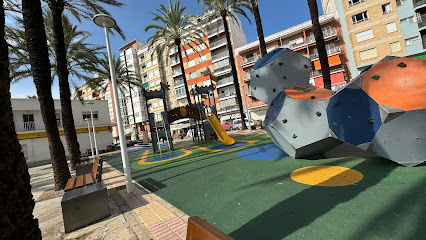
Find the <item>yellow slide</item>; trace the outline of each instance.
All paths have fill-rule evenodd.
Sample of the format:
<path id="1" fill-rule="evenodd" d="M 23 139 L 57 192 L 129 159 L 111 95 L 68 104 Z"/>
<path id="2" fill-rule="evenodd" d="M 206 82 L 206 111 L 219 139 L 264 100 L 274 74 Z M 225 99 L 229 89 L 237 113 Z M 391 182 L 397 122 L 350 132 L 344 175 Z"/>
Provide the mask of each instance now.
<path id="1" fill-rule="evenodd" d="M 225 130 L 223 128 L 218 120 L 215 115 L 211 115 L 213 116 L 208 117 L 208 119 L 216 134 L 221 142 L 226 145 L 232 145 L 236 142 L 235 141 L 233 138 L 229 137 Z"/>

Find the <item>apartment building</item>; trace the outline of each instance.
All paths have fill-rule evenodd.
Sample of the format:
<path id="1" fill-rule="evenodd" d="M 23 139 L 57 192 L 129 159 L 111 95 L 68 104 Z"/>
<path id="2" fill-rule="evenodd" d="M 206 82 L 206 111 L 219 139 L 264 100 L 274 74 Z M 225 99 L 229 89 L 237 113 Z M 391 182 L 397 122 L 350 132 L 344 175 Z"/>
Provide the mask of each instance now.
<path id="1" fill-rule="evenodd" d="M 144 122 L 146 122 L 146 111 L 142 96 L 140 95 L 141 87 L 133 86 L 131 90 L 127 85 L 124 92 L 118 91 L 118 95 L 120 108 L 126 140 L 134 140 L 141 137 Z M 123 63 L 123 65 L 131 75 L 135 76 L 139 81 L 140 79 L 139 62 L 137 54 L 138 50 L 143 48 L 146 45 L 142 42 L 137 40 L 133 40 L 118 49 L 121 51 L 119 60 Z M 111 85 L 105 93 L 105 99 L 108 100 L 109 113 L 111 121 L 114 125 L 113 136 L 114 140 L 118 143 L 119 137 L 118 128 L 116 124 L 116 115 L 114 103 L 114 97 L 111 90 Z"/>
<path id="2" fill-rule="evenodd" d="M 12 109 L 17 136 L 22 147 L 22 150 L 27 161 L 30 165 L 34 163 L 50 159 L 49 145 L 41 112 L 39 103 L 37 99 L 11 99 Z M 91 128 L 91 113 L 88 101 L 72 100 L 71 102 L 75 128 L 76 128 L 77 138 L 80 145 L 80 151 L 83 153 L 90 148 L 90 137 L 93 142 L 93 132 L 89 137 L 88 129 L 88 122 L 84 119 L 88 119 Z M 108 103 L 104 100 L 93 101 L 92 108 L 96 133 L 97 144 L 99 151 L 107 149 L 107 145 L 111 144 L 113 140 L 111 133 L 111 124 L 108 115 Z M 53 101 L 56 114 L 56 120 L 59 131 L 60 138 L 64 146 L 65 154 L 69 155 L 65 139 L 62 120 L 61 108 L 61 104 L 59 99 Z"/>
<path id="3" fill-rule="evenodd" d="M 196 46 L 198 53 L 197 55 L 188 44 L 194 44 L 190 43 L 185 44 L 184 49 L 187 55 L 183 58 L 183 62 L 187 79 L 188 87 L 191 91 L 195 84 L 199 86 L 209 86 L 213 83 L 210 78 L 210 73 L 219 79 L 215 84 L 216 88 L 212 97 L 216 105 L 218 117 L 223 120 L 233 118 L 239 118 L 238 106 L 236 101 L 235 88 L 232 75 L 228 50 L 223 21 L 219 18 L 207 24 L 205 17 L 199 17 L 200 25 L 205 33 L 204 37 L 207 47 L 202 44 Z M 182 106 L 187 104 L 180 66 L 180 63 L 175 61 L 177 49 L 170 53 L 172 76 L 171 82 L 175 91 L 176 102 L 176 106 Z M 247 42 L 245 33 L 241 26 L 240 19 L 235 20 L 229 19 L 228 24 L 230 32 L 233 51 Z M 207 100 L 204 100 L 206 104 L 209 104 Z"/>
<path id="4" fill-rule="evenodd" d="M 288 48 L 303 55 L 312 60 L 312 69 L 309 83 L 318 87 L 323 87 L 323 81 L 316 42 L 312 29 L 312 25 L 311 20 L 271 35 L 264 38 L 267 45 L 267 53 L 278 47 Z M 349 66 L 346 54 L 346 50 L 344 42 L 341 36 L 342 31 L 337 13 L 336 12 L 319 17 L 319 20 L 322 27 L 330 68 L 332 88 L 335 91 L 344 86 L 351 77 L 349 70 Z M 261 56 L 260 52 L 259 41 L 255 41 L 236 49 L 236 60 L 240 83 L 242 87 L 242 94 L 246 93 L 243 102 L 247 102 L 247 107 L 249 108 L 251 118 L 255 120 L 262 120 L 265 116 L 267 107 L 264 103 L 250 95 L 250 80 L 251 78 L 250 71 L 254 64 Z"/>
<path id="5" fill-rule="evenodd" d="M 400 0 L 396 1 L 390 0 L 335 0 L 339 16 L 341 20 L 342 28 L 352 75 L 355 76 L 364 69 L 380 60 L 386 56 L 414 56 L 424 54 L 426 45 L 426 2 L 423 0 Z"/>
<path id="6" fill-rule="evenodd" d="M 99 100 L 104 99 L 104 95 L 100 89 L 91 89 L 86 83 L 81 86 L 74 92 L 73 99 L 76 100 L 80 99 L 85 100 Z"/>

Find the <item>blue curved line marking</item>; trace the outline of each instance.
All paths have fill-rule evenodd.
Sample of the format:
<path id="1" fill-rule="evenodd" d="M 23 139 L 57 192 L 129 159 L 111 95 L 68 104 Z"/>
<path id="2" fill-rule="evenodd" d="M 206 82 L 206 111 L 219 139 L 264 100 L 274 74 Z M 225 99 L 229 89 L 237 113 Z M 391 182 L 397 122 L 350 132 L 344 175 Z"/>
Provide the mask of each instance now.
<path id="1" fill-rule="evenodd" d="M 256 160 L 267 159 L 275 159 L 286 158 L 290 156 L 274 144 L 266 144 L 268 145 L 264 145 L 256 147 L 255 147 L 242 151 L 238 154 L 238 157 L 243 158 Z"/>

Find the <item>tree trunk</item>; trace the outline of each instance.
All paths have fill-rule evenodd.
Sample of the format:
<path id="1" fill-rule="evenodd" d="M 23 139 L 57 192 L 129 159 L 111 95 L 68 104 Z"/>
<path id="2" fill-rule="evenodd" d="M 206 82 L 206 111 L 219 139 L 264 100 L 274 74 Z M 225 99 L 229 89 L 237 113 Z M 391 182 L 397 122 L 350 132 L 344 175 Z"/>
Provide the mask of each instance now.
<path id="1" fill-rule="evenodd" d="M 267 54 L 267 50 L 265 41 L 264 37 L 263 28 L 262 24 L 259 10 L 257 0 L 251 0 L 252 7 L 256 25 L 260 47 L 261 55 L 262 57 L 266 55 Z"/>
<path id="2" fill-rule="evenodd" d="M 331 90 L 331 82 L 329 65 L 328 61 L 328 57 L 325 46 L 325 43 L 321 26 L 319 22 L 318 9 L 317 3 L 316 0 L 308 0 L 308 4 L 310 12 L 312 23 L 312 27 L 315 38 L 318 51 L 321 68 L 322 76 L 323 76 L 324 88 Z"/>
<path id="3" fill-rule="evenodd" d="M 5 37 L 5 17 L 3 3 L 0 8 L 0 22 L 2 29 L 0 32 L 0 119 L 0 150 L 0 184 L 0 239 L 41 239 L 41 232 L 38 226 L 38 220 L 34 218 L 32 213 L 34 206 L 33 196 L 31 192 L 30 177 L 24 156 L 21 151 L 21 147 L 15 130 L 11 105 L 10 84 L 11 80 L 9 74 L 8 46 Z"/>
<path id="4" fill-rule="evenodd" d="M 70 174 L 63 146 L 59 136 L 53 99 L 51 92 L 51 71 L 44 25 L 43 20 L 40 0 L 22 0 L 23 17 L 27 46 L 29 54 L 32 74 L 34 83 L 37 90 L 37 94 L 40 105 L 41 112 L 48 140 L 54 175 L 55 186 L 55 190 L 63 189 L 70 177 Z"/>
<path id="5" fill-rule="evenodd" d="M 55 53 L 56 57 L 57 67 L 56 71 L 58 76 L 59 84 L 63 128 L 64 130 L 66 142 L 68 147 L 69 157 L 72 167 L 74 167 L 76 163 L 79 163 L 81 154 L 79 144 L 76 133 L 74 120 L 73 118 L 71 100 L 71 96 L 68 78 L 69 72 L 68 74 L 67 58 L 65 48 L 64 34 L 63 30 L 62 19 L 63 6 L 57 6 L 62 3 L 53 4 L 49 2 L 49 6 L 51 9 L 54 28 Z"/>
<path id="6" fill-rule="evenodd" d="M 225 14 L 222 14 L 222 18 L 224 26 L 227 41 L 227 45 L 229 56 L 231 67 L 234 82 L 234 86 L 236 91 L 237 105 L 238 103 L 241 118 L 242 122 L 242 130 L 248 129 L 245 123 L 245 118 L 243 106 L 242 101 L 242 99 L 238 77 L 236 68 L 234 55 L 230 37 L 229 29 L 227 19 Z"/>
<path id="7" fill-rule="evenodd" d="M 175 42 L 175 44 L 178 49 L 178 53 L 180 64 L 181 72 L 182 72 L 185 89 L 185 90 L 187 97 L 188 105 L 191 105 L 190 93 L 189 92 L 186 76 L 183 63 L 183 60 L 181 48 L 181 39 L 176 39 Z M 194 103 L 195 105 L 195 100 Z"/>

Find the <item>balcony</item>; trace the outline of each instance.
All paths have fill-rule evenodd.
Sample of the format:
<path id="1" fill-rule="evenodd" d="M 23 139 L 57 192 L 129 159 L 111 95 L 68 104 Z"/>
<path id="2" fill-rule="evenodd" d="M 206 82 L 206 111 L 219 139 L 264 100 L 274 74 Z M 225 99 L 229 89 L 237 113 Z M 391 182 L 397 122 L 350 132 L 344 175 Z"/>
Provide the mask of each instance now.
<path id="1" fill-rule="evenodd" d="M 236 93 L 234 92 L 227 92 L 223 93 L 219 93 L 218 95 L 218 99 L 222 99 L 230 97 L 232 97 L 236 96 Z"/>
<path id="2" fill-rule="evenodd" d="M 232 105 L 230 106 L 220 106 L 220 113 L 225 113 L 239 110 L 239 107 L 236 105 Z"/>
<path id="3" fill-rule="evenodd" d="M 176 100 L 182 99 L 186 97 L 186 93 L 182 92 L 184 93 L 176 93 Z"/>
<path id="4" fill-rule="evenodd" d="M 230 76 L 219 80 L 216 84 L 217 89 L 218 88 L 230 85 L 234 83 L 233 78 L 234 77 Z"/>
<path id="5" fill-rule="evenodd" d="M 243 67 L 247 66 L 257 61 L 260 57 L 258 56 L 253 56 L 246 58 L 247 57 L 243 57 L 243 61 L 242 66 Z"/>
<path id="6" fill-rule="evenodd" d="M 223 24 L 219 23 L 217 23 L 222 25 L 218 27 L 214 27 L 208 30 L 207 33 L 209 38 L 214 36 L 222 32 L 224 32 L 225 29 L 224 28 Z"/>
<path id="7" fill-rule="evenodd" d="M 176 79 L 174 82 L 174 87 L 176 88 L 184 85 L 184 80 L 182 79 Z"/>
<path id="8" fill-rule="evenodd" d="M 211 73 L 211 72 L 210 68 L 206 67 L 205 67 L 201 69 L 200 70 L 201 75 L 207 75 Z"/>
<path id="9" fill-rule="evenodd" d="M 45 126 L 43 121 L 31 121 L 27 122 L 15 122 L 15 128 L 16 132 L 35 131 L 45 130 Z M 58 129 L 62 129 L 63 128 L 62 121 L 60 120 L 56 120 Z M 77 124 L 76 125 L 77 127 Z"/>
<path id="10" fill-rule="evenodd" d="M 229 57 L 229 52 L 227 50 L 223 50 L 225 51 L 222 51 L 218 53 L 213 55 L 212 53 L 212 61 L 215 62 L 225 58 Z"/>
<path id="11" fill-rule="evenodd" d="M 178 52 L 178 51 L 177 47 L 172 47 L 174 48 L 171 48 L 169 52 L 169 56 L 170 56 Z"/>
<path id="12" fill-rule="evenodd" d="M 338 35 L 337 32 L 336 28 L 332 28 L 328 31 L 324 31 L 323 29 L 323 36 L 324 40 L 327 40 Z M 306 38 L 308 44 L 311 44 L 316 42 L 314 35 L 311 35 L 307 37 L 307 40 Z"/>
<path id="13" fill-rule="evenodd" d="M 339 54 L 341 53 L 341 49 L 338 47 L 334 47 L 336 48 L 328 49 L 327 52 L 328 57 L 334 55 Z M 319 54 L 317 53 L 315 53 L 310 56 L 310 57 L 312 61 L 319 59 Z"/>
<path id="14" fill-rule="evenodd" d="M 174 69 L 172 72 L 172 77 L 174 78 L 179 76 L 183 74 L 182 73 L 181 69 Z"/>
<path id="15" fill-rule="evenodd" d="M 425 5 L 426 7 L 426 0 L 414 0 L 413 2 L 414 8 L 415 8 Z"/>
<path id="16" fill-rule="evenodd" d="M 180 60 L 178 59 L 172 58 L 170 61 L 170 66 L 173 67 L 178 65 L 179 63 L 180 65 Z"/>
<path id="17" fill-rule="evenodd" d="M 216 49 L 227 44 L 226 38 L 222 38 L 218 40 L 210 43 L 210 49 L 211 51 Z"/>
<path id="18" fill-rule="evenodd" d="M 418 26 L 419 30 L 423 30 L 424 27 L 425 29 L 426 25 L 426 14 L 422 14 L 418 19 Z"/>
<path id="19" fill-rule="evenodd" d="M 335 73 L 344 71 L 344 67 L 340 66 L 335 66 L 337 67 L 330 67 L 330 74 L 334 74 Z M 322 76 L 322 72 L 318 70 L 314 70 L 316 71 L 313 71 L 313 78 L 315 78 L 321 76 Z"/>
<path id="20" fill-rule="evenodd" d="M 221 68 L 214 69 L 215 76 L 218 77 L 225 74 L 229 71 L 231 71 L 231 66 L 227 65 L 228 66 L 219 67 Z"/>
<path id="21" fill-rule="evenodd" d="M 249 72 L 246 72 L 244 79 L 245 84 L 246 82 L 250 82 L 251 78 L 251 76 Z"/>

